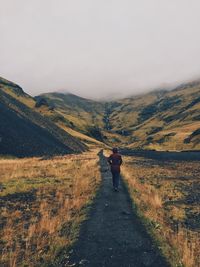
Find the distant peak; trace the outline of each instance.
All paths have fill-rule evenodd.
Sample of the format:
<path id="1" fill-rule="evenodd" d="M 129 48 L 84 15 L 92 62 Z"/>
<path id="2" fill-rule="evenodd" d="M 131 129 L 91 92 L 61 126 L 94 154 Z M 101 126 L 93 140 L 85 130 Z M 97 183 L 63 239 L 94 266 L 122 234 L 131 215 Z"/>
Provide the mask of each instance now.
<path id="1" fill-rule="evenodd" d="M 8 86 L 12 91 L 18 95 L 24 95 L 22 96 L 26 95 L 26 94 L 20 86 L 4 78 L 0 77 L 0 88 L 3 86 Z"/>

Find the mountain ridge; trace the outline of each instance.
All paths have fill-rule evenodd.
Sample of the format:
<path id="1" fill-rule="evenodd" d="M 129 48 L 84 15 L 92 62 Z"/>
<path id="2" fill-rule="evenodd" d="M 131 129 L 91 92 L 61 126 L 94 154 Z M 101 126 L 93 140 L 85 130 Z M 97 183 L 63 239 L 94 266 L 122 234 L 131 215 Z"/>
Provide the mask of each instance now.
<path id="1" fill-rule="evenodd" d="M 200 150 L 200 81 L 196 80 L 188 83 L 183 83 L 171 90 L 160 89 L 130 97 L 111 101 L 100 101 L 88 99 L 71 93 L 55 92 L 41 94 L 33 98 L 24 92 L 20 86 L 16 86 L 11 82 L 3 80 L 4 85 L 11 86 L 21 91 L 18 94 L 14 95 L 17 99 L 52 123 L 62 131 L 72 134 L 76 140 L 82 141 L 86 144 L 116 146 L 128 147 L 134 149 L 176 150 Z M 5 92 L 13 96 L 13 92 L 4 88 Z"/>

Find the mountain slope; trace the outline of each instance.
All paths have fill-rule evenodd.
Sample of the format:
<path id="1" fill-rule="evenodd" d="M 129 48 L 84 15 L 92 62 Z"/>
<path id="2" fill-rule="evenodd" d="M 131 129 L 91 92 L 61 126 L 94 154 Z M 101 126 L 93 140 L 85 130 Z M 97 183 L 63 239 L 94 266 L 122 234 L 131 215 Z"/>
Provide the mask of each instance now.
<path id="1" fill-rule="evenodd" d="M 173 90 L 169 91 L 165 90 L 155 91 L 145 94 L 127 98 L 116 101 L 106 102 L 101 102 L 93 101 L 75 96 L 71 94 L 67 94 L 53 93 L 40 95 L 39 98 L 45 99 L 61 116 L 60 121 L 58 118 L 58 125 L 65 123 L 69 128 L 93 137 L 102 141 L 110 145 L 127 146 L 135 148 L 167 150 L 200 149 L 200 89 L 200 82 L 197 81 L 181 85 Z"/>
<path id="2" fill-rule="evenodd" d="M 200 150 L 200 81 L 193 82 L 181 85 L 173 90 L 169 91 L 165 90 L 155 91 L 145 94 L 127 98 L 116 101 L 104 102 L 100 102 L 87 99 L 72 94 L 54 93 L 46 93 L 33 98 L 23 92 L 19 86 L 5 80 L 1 80 L 1 90 L 6 96 L 6 105 L 26 119 L 30 119 L 33 123 L 43 128 L 71 150 L 78 151 L 85 149 L 84 143 L 88 145 L 98 145 L 102 146 L 103 143 L 113 146 L 117 146 L 128 147 L 138 149 L 175 150 Z M 18 100 L 18 104 L 14 103 Z"/>
<path id="3" fill-rule="evenodd" d="M 50 93 L 48 94 L 43 94 L 36 97 L 36 101 L 47 101 L 48 105 L 52 107 L 54 111 L 58 115 L 48 113 L 43 109 L 40 111 L 47 116 L 52 120 L 54 120 L 61 128 L 64 125 L 76 131 L 94 138 L 100 141 L 103 141 L 103 138 L 101 136 L 100 129 L 102 130 L 104 127 L 104 121 L 103 121 L 105 110 L 105 103 L 86 99 L 72 94 L 54 93 Z"/>
<path id="4" fill-rule="evenodd" d="M 77 139 L 73 137 L 57 126 L 45 117 L 34 110 L 35 100 L 24 92 L 20 87 L 4 79 L 0 79 L 0 107 L 1 111 L 0 116 L 0 154 L 8 154 L 18 156 L 28 156 L 56 154 L 62 154 L 74 152 L 80 152 L 85 150 L 86 146 Z"/>
<path id="5" fill-rule="evenodd" d="M 124 133 L 129 137 L 123 137 L 127 140 L 131 147 L 137 147 L 149 149 L 168 149 L 172 150 L 193 149 L 200 149 L 200 137 L 198 129 L 200 129 L 200 83 L 199 81 L 182 85 L 171 91 L 163 91 L 153 92 L 133 98 L 129 98 L 119 101 L 118 109 L 113 110 L 109 118 L 112 131 Z"/>

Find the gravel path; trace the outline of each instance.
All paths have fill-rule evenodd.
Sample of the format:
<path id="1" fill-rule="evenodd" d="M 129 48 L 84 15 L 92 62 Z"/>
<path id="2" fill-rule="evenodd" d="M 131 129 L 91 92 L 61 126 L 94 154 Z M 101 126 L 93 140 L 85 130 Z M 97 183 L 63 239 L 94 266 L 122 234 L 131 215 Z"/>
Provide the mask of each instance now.
<path id="1" fill-rule="evenodd" d="M 151 240 L 132 209 L 130 199 L 127 191 L 123 184 L 121 184 L 120 193 L 112 191 L 111 175 L 105 159 L 102 152 L 99 154 L 102 176 L 102 185 L 96 198 L 94 205 L 92 206 L 89 218 L 82 226 L 79 239 L 73 248 L 70 258 L 70 266 L 104 267 L 166 267 L 168 266 L 165 261 L 160 255 L 157 249 L 153 245 Z"/>

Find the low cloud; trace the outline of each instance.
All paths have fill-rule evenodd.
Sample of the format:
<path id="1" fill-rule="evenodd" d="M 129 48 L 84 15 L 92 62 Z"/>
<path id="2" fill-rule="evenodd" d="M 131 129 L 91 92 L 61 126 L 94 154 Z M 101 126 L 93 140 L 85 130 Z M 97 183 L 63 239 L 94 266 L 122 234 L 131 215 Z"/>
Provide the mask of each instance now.
<path id="1" fill-rule="evenodd" d="M 21 85 L 28 93 L 35 95 L 45 92 L 66 90 L 86 97 L 99 98 L 122 96 L 144 92 L 154 88 L 171 85 L 200 77 L 200 62 L 199 58 L 200 36 L 200 18 L 199 14 L 200 4 L 199 0 L 175 0 L 171 1 L 157 0 L 103 0 L 99 1 L 91 0 L 42 0 L 29 0 L 2 0 L 0 14 L 0 56 L 1 60 L 0 75 Z"/>

